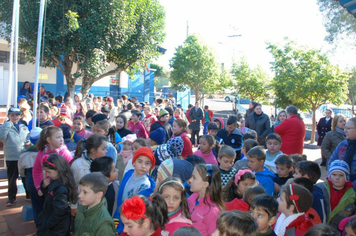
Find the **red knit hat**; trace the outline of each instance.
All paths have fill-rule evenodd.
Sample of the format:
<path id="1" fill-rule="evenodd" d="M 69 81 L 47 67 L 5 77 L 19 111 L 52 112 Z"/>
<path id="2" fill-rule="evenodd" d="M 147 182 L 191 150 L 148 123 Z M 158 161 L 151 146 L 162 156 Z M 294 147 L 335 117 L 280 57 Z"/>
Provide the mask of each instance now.
<path id="1" fill-rule="evenodd" d="M 149 158 L 150 159 L 152 164 L 151 168 L 153 169 L 155 166 L 155 158 L 152 151 L 150 147 L 142 147 L 138 149 L 137 149 L 132 160 L 132 163 L 135 163 L 136 159 L 140 156 L 144 156 Z"/>
<path id="2" fill-rule="evenodd" d="M 62 104 L 60 108 L 60 114 L 69 118 L 70 118 L 70 116 L 68 108 L 65 104 Z"/>

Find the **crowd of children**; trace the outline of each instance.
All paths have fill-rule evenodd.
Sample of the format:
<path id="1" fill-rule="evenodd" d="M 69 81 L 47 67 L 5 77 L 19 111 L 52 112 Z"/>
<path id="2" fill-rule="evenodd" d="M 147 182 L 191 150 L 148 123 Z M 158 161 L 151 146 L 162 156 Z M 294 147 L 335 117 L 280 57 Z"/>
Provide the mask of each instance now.
<path id="1" fill-rule="evenodd" d="M 343 232 L 350 236 L 356 234 L 355 201 L 356 197 L 350 177 L 350 168 L 347 162 L 338 159 L 330 163 L 326 180 L 320 183 L 321 171 L 319 165 L 300 154 L 286 155 L 281 152 L 282 138 L 276 133 L 269 133 L 264 141 L 265 146 L 260 146 L 256 132 L 243 126 L 245 120 L 233 115 L 228 118 L 225 125 L 222 119 L 214 119 L 209 107 L 190 106 L 185 117 L 180 106 L 158 98 L 154 108 L 145 103 L 131 103 L 124 97 L 117 101 L 118 107 L 114 107 L 112 97 L 100 98 L 93 97 L 82 101 L 67 99 L 56 98 L 57 103 L 51 107 L 45 103 L 41 103 L 36 111 L 38 118 L 35 128 L 31 121 L 27 124 L 19 108 L 10 108 L 7 121 L 0 127 L 0 138 L 4 143 L 4 154 L 8 171 L 8 206 L 15 205 L 17 192 L 16 179 L 21 175 L 26 191 L 26 199 L 31 201 L 38 235 L 141 235 L 145 236 L 156 235 L 182 236 L 187 235 L 242 235 L 246 236 L 263 235 L 326 235 L 338 235 Z M 204 134 L 199 137 L 200 126 L 204 124 Z M 199 139 L 190 139 L 190 129 Z M 192 148 L 199 144 L 194 153 Z"/>

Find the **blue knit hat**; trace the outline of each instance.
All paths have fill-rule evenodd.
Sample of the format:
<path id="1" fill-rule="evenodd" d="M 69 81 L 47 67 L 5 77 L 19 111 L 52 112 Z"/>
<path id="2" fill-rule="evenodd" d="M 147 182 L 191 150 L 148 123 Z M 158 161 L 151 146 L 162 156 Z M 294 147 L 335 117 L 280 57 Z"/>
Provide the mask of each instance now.
<path id="1" fill-rule="evenodd" d="M 40 127 L 35 127 L 31 130 L 30 135 L 30 140 L 32 144 L 36 145 L 37 142 L 40 136 L 40 134 L 42 130 Z"/>
<path id="2" fill-rule="evenodd" d="M 161 127 L 159 127 L 159 128 L 155 130 L 150 133 L 149 138 L 155 142 L 159 145 L 163 144 L 164 142 L 165 137 L 166 133 L 166 131 Z"/>
<path id="3" fill-rule="evenodd" d="M 332 172 L 336 171 L 340 171 L 344 173 L 346 181 L 349 181 L 350 179 L 350 169 L 348 165 L 345 161 L 341 160 L 336 160 L 332 162 L 329 168 L 328 178 L 330 179 Z"/>

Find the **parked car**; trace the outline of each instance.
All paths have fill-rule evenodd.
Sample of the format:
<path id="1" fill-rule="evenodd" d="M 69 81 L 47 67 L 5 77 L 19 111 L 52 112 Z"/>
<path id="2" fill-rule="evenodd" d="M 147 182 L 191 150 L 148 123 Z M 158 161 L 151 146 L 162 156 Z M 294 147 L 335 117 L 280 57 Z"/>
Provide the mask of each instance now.
<path id="1" fill-rule="evenodd" d="M 243 98 L 239 97 L 236 97 L 234 100 L 233 106 L 233 110 L 234 110 L 236 114 L 239 113 L 244 113 L 244 115 L 249 108 L 249 104 L 252 102 L 248 99 Z"/>
<path id="2" fill-rule="evenodd" d="M 341 114 L 345 115 L 347 119 L 354 117 L 351 110 L 347 108 L 341 107 L 337 107 L 336 105 L 332 104 L 323 104 L 317 109 L 315 113 L 316 117 L 316 121 L 317 123 L 320 119 L 321 118 L 325 116 L 325 113 L 326 109 L 331 109 L 333 112 L 333 116 L 336 114 Z"/>
<path id="3" fill-rule="evenodd" d="M 235 98 L 235 96 L 233 95 L 225 95 L 223 99 L 227 102 L 233 102 Z"/>

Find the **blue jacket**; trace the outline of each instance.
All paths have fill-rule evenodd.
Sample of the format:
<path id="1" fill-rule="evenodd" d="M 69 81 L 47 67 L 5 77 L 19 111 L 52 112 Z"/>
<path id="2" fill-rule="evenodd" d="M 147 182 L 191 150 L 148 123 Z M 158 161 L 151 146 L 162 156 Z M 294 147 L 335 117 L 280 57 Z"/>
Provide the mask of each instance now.
<path id="1" fill-rule="evenodd" d="M 273 179 L 275 178 L 275 175 L 271 172 L 265 167 L 264 166 L 264 171 L 256 172 L 255 173 L 256 179 L 259 181 L 260 185 L 264 187 L 266 191 L 266 193 L 272 196 L 274 195 L 274 183 Z"/>
<path id="2" fill-rule="evenodd" d="M 232 147 L 236 151 L 238 151 L 242 149 L 243 143 L 243 136 L 242 132 L 238 129 L 236 127 L 229 135 L 226 130 L 227 129 L 222 129 L 218 131 L 217 136 L 223 139 L 224 144 Z"/>
<path id="3" fill-rule="evenodd" d="M 321 184 L 315 184 L 313 188 L 313 203 L 311 207 L 318 213 L 322 222 L 322 223 L 326 224 L 327 222 L 327 203 L 321 187 Z M 323 182 L 322 184 L 324 184 Z"/>
<path id="4" fill-rule="evenodd" d="M 124 176 L 120 184 L 119 191 L 117 197 L 117 208 L 113 217 L 115 222 L 116 220 L 114 219 L 118 219 L 119 223 L 116 231 L 120 234 L 123 232 L 124 226 L 122 222 L 121 221 L 119 210 L 119 207 L 120 209 L 122 203 L 122 199 L 125 187 L 129 179 L 130 179 L 134 172 L 134 170 L 129 170 Z M 155 183 L 153 179 L 148 175 L 146 174 L 151 184 L 151 187 L 140 192 L 139 193 L 138 195 L 142 195 L 148 197 L 152 194 L 155 188 Z"/>

